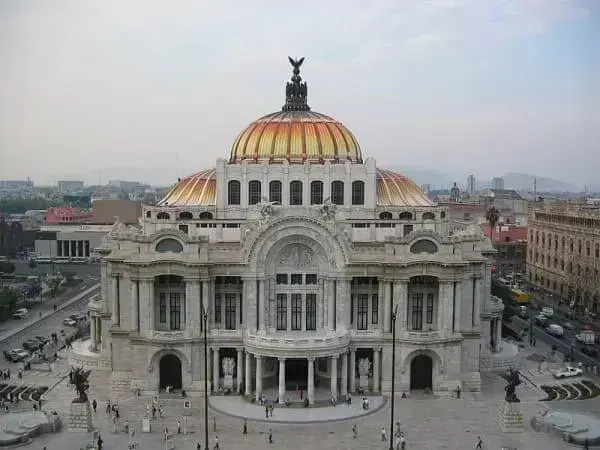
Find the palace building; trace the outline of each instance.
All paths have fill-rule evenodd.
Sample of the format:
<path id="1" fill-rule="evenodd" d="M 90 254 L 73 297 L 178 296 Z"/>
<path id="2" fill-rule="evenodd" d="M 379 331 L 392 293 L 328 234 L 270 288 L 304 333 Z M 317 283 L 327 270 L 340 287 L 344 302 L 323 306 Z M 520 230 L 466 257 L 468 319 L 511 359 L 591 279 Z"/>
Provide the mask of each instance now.
<path id="1" fill-rule="evenodd" d="M 110 372 L 114 395 L 139 387 L 144 393 L 156 393 L 168 387 L 185 390 L 188 395 L 203 395 L 206 359 L 211 392 L 229 389 L 259 398 L 266 389 L 275 389 L 281 402 L 300 385 L 313 403 L 316 389 L 330 391 L 335 397 L 358 391 L 389 394 L 394 369 L 397 393 L 426 389 L 443 395 L 458 389 L 478 391 L 481 385 L 480 364 L 500 346 L 501 305 L 490 296 L 490 256 L 494 250 L 477 225 L 461 229 L 450 226 L 447 208 L 435 205 L 411 180 L 396 172 L 378 167 L 373 158 L 364 158 L 358 139 L 340 121 L 311 110 L 307 102 L 307 86 L 300 76 L 302 60 L 289 59 L 294 69 L 281 110 L 255 120 L 235 138 L 228 158 L 180 180 L 156 206 L 145 206 L 137 227 L 117 222 L 102 244 L 102 293 L 90 303 L 92 337 L 89 350 L 73 357 Z M 396 368 L 392 367 L 392 326 L 396 326 Z M 204 351 L 206 331 L 208 353 Z"/>

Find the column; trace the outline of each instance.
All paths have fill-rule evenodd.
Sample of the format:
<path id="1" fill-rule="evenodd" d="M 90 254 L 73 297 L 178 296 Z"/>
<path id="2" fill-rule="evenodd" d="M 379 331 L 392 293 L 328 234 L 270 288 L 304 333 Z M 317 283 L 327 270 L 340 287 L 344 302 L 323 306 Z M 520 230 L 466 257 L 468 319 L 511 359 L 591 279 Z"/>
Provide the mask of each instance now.
<path id="1" fill-rule="evenodd" d="M 356 390 L 356 349 L 352 348 L 350 350 L 350 386 L 349 388 L 351 393 L 355 392 Z"/>
<path id="2" fill-rule="evenodd" d="M 89 348 L 91 352 L 96 352 L 97 350 L 97 342 L 96 321 L 96 317 L 92 316 L 91 315 L 90 326 L 90 348 Z"/>
<path id="3" fill-rule="evenodd" d="M 408 282 L 405 280 L 398 280 L 394 282 L 393 293 L 394 298 L 393 305 L 395 309 L 397 304 L 397 318 L 396 323 L 397 331 L 407 331 L 407 316 L 408 286 Z"/>
<path id="4" fill-rule="evenodd" d="M 385 281 L 384 290 L 383 307 L 384 311 L 383 330 L 385 332 L 391 332 L 391 301 L 390 303 L 391 295 L 391 284 L 389 281 Z"/>
<path id="5" fill-rule="evenodd" d="M 331 390 L 331 394 L 334 399 L 337 399 L 337 376 L 338 378 L 337 361 L 338 355 L 335 355 L 330 357 L 331 361 L 330 384 Z"/>
<path id="6" fill-rule="evenodd" d="M 113 275 L 112 282 L 112 315 L 111 319 L 113 324 L 119 325 L 119 275 Z"/>
<path id="7" fill-rule="evenodd" d="M 373 351 L 373 392 L 379 392 L 380 369 L 380 356 L 381 348 L 374 348 Z M 394 370 L 394 368 L 391 369 Z"/>
<path id="8" fill-rule="evenodd" d="M 454 329 L 456 333 L 460 333 L 461 324 L 460 323 L 461 308 L 462 290 L 462 282 L 455 282 L 453 288 L 453 293 L 454 303 L 453 301 L 454 309 Z"/>
<path id="9" fill-rule="evenodd" d="M 147 286 L 148 299 L 147 301 L 149 326 L 149 330 L 155 330 L 155 314 L 154 283 L 154 279 L 149 279 L 151 280 L 146 280 Z"/>
<path id="10" fill-rule="evenodd" d="M 219 378 L 220 372 L 220 365 L 219 348 L 214 346 L 213 351 L 213 362 L 212 366 L 213 370 L 213 379 L 212 381 L 213 391 L 216 392 L 219 386 L 220 382 Z"/>
<path id="11" fill-rule="evenodd" d="M 263 357 L 258 355 L 255 356 L 256 362 L 256 391 L 255 393 L 256 397 L 256 401 L 258 402 L 262 396 L 262 374 L 263 376 L 262 367 L 262 363 Z"/>
<path id="12" fill-rule="evenodd" d="M 502 350 L 502 337 L 501 333 L 502 329 L 502 322 L 500 318 L 497 318 L 496 321 L 496 341 L 495 339 L 496 345 L 496 351 L 499 352 Z"/>
<path id="13" fill-rule="evenodd" d="M 246 351 L 245 360 L 245 395 L 250 397 L 251 393 L 251 380 L 252 382 L 251 373 L 251 364 L 252 366 L 251 354 Z"/>
<path id="14" fill-rule="evenodd" d="M 347 353 L 345 352 L 341 354 L 341 395 L 344 399 L 347 395 L 348 391 L 348 374 L 347 357 Z"/>
<path id="15" fill-rule="evenodd" d="M 285 402 L 285 393 L 286 389 L 285 384 L 285 358 L 279 358 L 279 388 L 278 393 L 279 403 L 282 404 Z"/>
<path id="16" fill-rule="evenodd" d="M 330 331 L 334 331 L 335 321 L 335 307 L 334 284 L 334 280 L 327 280 L 326 282 L 327 298 L 328 302 L 327 307 L 328 307 L 327 314 L 327 329 Z"/>
<path id="17" fill-rule="evenodd" d="M 382 279 L 378 279 L 378 303 L 379 301 L 378 308 L 378 328 L 383 331 L 385 330 L 384 325 L 384 313 L 385 291 L 385 283 Z"/>
<path id="18" fill-rule="evenodd" d="M 241 394 L 241 388 L 243 380 L 242 371 L 242 363 L 243 365 L 242 354 L 243 348 L 237 348 L 237 364 L 236 375 L 237 381 L 237 392 Z"/>
<path id="19" fill-rule="evenodd" d="M 265 296 L 264 281 L 262 278 L 258 283 L 257 301 L 258 307 L 258 322 L 260 331 L 265 331 Z"/>
<path id="20" fill-rule="evenodd" d="M 139 328 L 139 284 L 138 286 L 139 281 L 135 279 L 131 279 L 131 303 L 132 301 L 131 330 L 136 332 Z"/>
<path id="21" fill-rule="evenodd" d="M 308 357 L 308 378 L 307 387 L 308 391 L 307 393 L 310 405 L 314 404 L 314 364 L 315 358 Z"/>
<path id="22" fill-rule="evenodd" d="M 95 340 L 97 348 L 102 342 L 102 330 L 101 328 L 102 326 L 100 317 L 96 317 L 94 318 L 96 325 L 96 333 Z"/>
<path id="23" fill-rule="evenodd" d="M 474 277 L 472 281 L 475 287 L 474 292 L 475 297 L 474 301 L 473 324 L 475 328 L 479 327 L 481 318 L 481 288 L 482 284 L 480 278 Z"/>
<path id="24" fill-rule="evenodd" d="M 319 330 L 323 329 L 326 325 L 325 318 L 326 314 L 325 307 L 326 298 L 325 289 L 325 281 L 321 276 L 318 281 L 319 287 L 320 298 L 317 299 L 317 329 Z"/>

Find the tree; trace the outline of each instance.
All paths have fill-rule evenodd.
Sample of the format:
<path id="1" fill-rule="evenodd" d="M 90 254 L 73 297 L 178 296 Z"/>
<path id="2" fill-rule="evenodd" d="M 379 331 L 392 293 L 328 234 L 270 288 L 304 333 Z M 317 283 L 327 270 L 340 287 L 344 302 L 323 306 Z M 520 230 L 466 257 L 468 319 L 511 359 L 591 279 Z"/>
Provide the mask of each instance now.
<path id="1" fill-rule="evenodd" d="M 35 269 L 37 267 L 37 263 L 35 259 L 31 258 L 32 259 L 29 259 L 28 265 L 30 269 Z"/>
<path id="2" fill-rule="evenodd" d="M 15 268 L 14 264 L 11 263 L 6 261 L 0 261 L 0 273 L 4 273 L 11 274 L 15 272 Z"/>
<path id="3" fill-rule="evenodd" d="M 19 291 L 13 288 L 3 288 L 0 292 L 0 318 L 3 320 L 9 317 L 15 311 L 18 299 L 19 299 Z"/>
<path id="4" fill-rule="evenodd" d="M 499 221 L 500 215 L 498 211 L 495 207 L 491 206 L 486 212 L 485 218 L 488 223 L 490 227 L 490 238 L 492 242 L 492 246 L 493 244 L 493 235 L 495 227 Z"/>
<path id="5" fill-rule="evenodd" d="M 46 281 L 46 283 L 48 287 L 50 296 L 53 298 L 55 297 L 59 287 L 62 281 L 62 277 L 49 277 Z"/>

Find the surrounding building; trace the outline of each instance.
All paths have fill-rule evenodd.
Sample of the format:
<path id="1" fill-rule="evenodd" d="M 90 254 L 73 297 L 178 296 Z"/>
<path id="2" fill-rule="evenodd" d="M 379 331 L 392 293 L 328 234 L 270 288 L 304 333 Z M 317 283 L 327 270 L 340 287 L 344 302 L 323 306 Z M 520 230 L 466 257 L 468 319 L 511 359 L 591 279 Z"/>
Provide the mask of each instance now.
<path id="1" fill-rule="evenodd" d="M 34 184 L 32 180 L 26 179 L 28 180 L 0 180 L 0 189 L 14 189 L 33 188 Z"/>
<path id="2" fill-rule="evenodd" d="M 492 229 L 489 224 L 485 223 L 480 225 L 485 235 L 491 239 L 494 247 L 497 251 L 493 258 L 497 274 L 501 276 L 511 273 L 518 273 L 525 274 L 526 271 L 527 227 L 515 225 L 499 225 L 495 226 L 492 234 Z"/>
<path id="3" fill-rule="evenodd" d="M 181 179 L 156 206 L 144 206 L 139 227 L 116 223 L 102 244 L 101 295 L 90 302 L 93 365 L 110 369 L 114 395 L 138 387 L 153 394 L 169 386 L 195 396 L 203 393 L 204 369 L 208 370 L 212 392 L 227 388 L 260 398 L 265 389 L 276 388 L 280 402 L 284 402 L 292 386 L 304 386 L 312 404 L 316 387 L 330 391 L 334 397 L 361 389 L 389 394 L 392 380 L 392 325 L 396 325 L 396 392 L 431 388 L 437 395 L 452 395 L 459 385 L 463 390 L 480 390 L 480 368 L 493 351 L 499 351 L 502 303 L 490 297 L 491 276 L 489 256 L 495 251 L 478 226 L 466 227 L 450 236 L 447 209 L 434 204 L 412 181 L 398 173 L 378 167 L 372 158 L 364 159 L 356 137 L 339 121 L 311 110 L 306 100 L 307 87 L 299 75 L 301 61 L 293 61 L 294 75 L 286 87 L 286 101 L 282 110 L 257 119 L 241 132 L 233 144 L 228 160 L 218 159 L 215 166 Z M 87 351 L 72 355 L 73 363 L 84 363 L 92 357 Z M 208 354 L 204 352 L 203 332 L 208 334 Z"/>
<path id="4" fill-rule="evenodd" d="M 62 180 L 58 182 L 58 191 L 64 193 L 71 193 L 78 192 L 84 190 L 84 182 L 75 180 Z"/>
<path id="5" fill-rule="evenodd" d="M 88 210 L 81 210 L 76 208 L 66 207 L 52 207 L 47 210 L 44 217 L 45 224 L 56 224 L 79 223 L 84 223 L 92 217 L 92 211 Z"/>
<path id="6" fill-rule="evenodd" d="M 4 256 L 14 258 L 18 253 L 27 251 L 33 249 L 35 234 L 35 230 L 30 230 L 26 229 L 21 221 L 15 220 L 11 217 L 0 214 L 0 256 Z"/>
<path id="7" fill-rule="evenodd" d="M 469 197 L 473 197 L 475 194 L 476 187 L 475 189 L 476 181 L 475 176 L 471 174 L 471 175 L 468 176 L 467 181 L 467 193 Z"/>
<path id="8" fill-rule="evenodd" d="M 599 309 L 600 289 L 600 213 L 596 211 L 588 211 L 584 209 L 567 205 L 561 205 L 535 210 L 529 224 L 527 262 L 527 278 L 530 282 L 560 298 L 566 299 L 580 310 L 597 313 Z"/>
<path id="9" fill-rule="evenodd" d="M 458 187 L 456 182 L 454 182 L 454 184 L 450 191 L 449 201 L 454 203 L 460 201 L 460 190 Z"/>
<path id="10" fill-rule="evenodd" d="M 501 177 L 494 177 L 492 180 L 491 185 L 492 183 L 492 189 L 500 191 L 505 189 L 504 184 L 504 179 Z"/>
<path id="11" fill-rule="evenodd" d="M 529 201 L 523 198 L 519 193 L 514 190 L 485 189 L 480 194 L 480 199 L 482 203 L 486 204 L 488 208 L 493 207 L 497 209 L 500 215 L 500 222 L 506 224 L 514 224 L 526 226 L 528 218 L 530 212 Z"/>

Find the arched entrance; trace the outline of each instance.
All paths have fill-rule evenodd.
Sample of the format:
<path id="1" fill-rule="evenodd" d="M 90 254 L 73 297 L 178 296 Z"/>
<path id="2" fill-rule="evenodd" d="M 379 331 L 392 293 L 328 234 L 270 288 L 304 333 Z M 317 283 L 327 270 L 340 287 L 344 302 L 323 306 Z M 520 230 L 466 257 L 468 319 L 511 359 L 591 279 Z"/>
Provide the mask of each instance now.
<path id="1" fill-rule="evenodd" d="M 181 360 L 176 356 L 172 354 L 167 354 L 160 359 L 159 366 L 160 379 L 159 386 L 161 390 L 167 388 L 165 387 L 170 386 L 174 389 L 182 389 L 182 367 Z"/>
<path id="2" fill-rule="evenodd" d="M 306 389 L 307 382 L 308 376 L 308 361 L 305 359 L 287 359 L 286 362 L 285 369 L 286 389 L 295 390 L 299 387 L 300 388 Z"/>
<path id="3" fill-rule="evenodd" d="M 410 383 L 410 390 L 417 390 L 432 389 L 432 382 L 433 362 L 430 356 L 422 354 L 415 356 L 411 362 Z"/>

